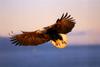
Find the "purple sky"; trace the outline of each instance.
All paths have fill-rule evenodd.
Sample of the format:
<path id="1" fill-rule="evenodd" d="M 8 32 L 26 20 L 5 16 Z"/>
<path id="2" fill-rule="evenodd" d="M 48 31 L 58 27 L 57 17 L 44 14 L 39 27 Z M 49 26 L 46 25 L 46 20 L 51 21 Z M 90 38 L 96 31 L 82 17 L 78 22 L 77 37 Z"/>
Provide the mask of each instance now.
<path id="1" fill-rule="evenodd" d="M 62 13 L 68 12 L 70 14 L 76 19 L 76 25 L 72 32 L 68 34 L 69 36 L 69 43 L 74 44 L 100 44 L 100 25 L 100 18 L 100 0 L 75 0 L 77 1 L 71 0 L 0 0 L 0 31 L 0 36 L 8 36 L 8 33 L 12 31 L 16 33 L 18 33 L 23 30 L 26 31 L 33 31 L 37 29 L 41 28 L 45 26 L 51 25 L 51 24 L 55 23 L 56 19 L 61 17 Z"/>

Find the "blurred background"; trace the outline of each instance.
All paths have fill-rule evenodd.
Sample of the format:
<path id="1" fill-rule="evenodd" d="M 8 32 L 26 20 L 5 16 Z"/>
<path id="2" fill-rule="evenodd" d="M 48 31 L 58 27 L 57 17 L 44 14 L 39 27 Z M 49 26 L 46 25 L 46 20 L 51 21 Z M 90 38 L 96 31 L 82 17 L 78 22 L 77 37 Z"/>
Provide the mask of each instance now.
<path id="1" fill-rule="evenodd" d="M 100 26 L 99 28 L 100 22 L 99 24 L 100 18 L 100 0 L 75 0 L 77 1 L 71 0 L 0 0 L 0 66 L 5 67 L 20 67 L 18 66 L 27 67 L 99 67 L 100 65 L 100 35 Z M 61 17 L 62 13 L 66 13 L 67 11 L 75 20 L 76 18 L 76 24 L 73 30 L 68 34 L 69 38 L 69 47 L 62 49 L 58 49 L 52 46 L 49 42 L 39 46 L 33 47 L 20 47 L 12 45 L 10 41 L 9 40 L 9 33 L 12 31 L 16 34 L 22 33 L 19 31 L 34 31 L 41 28 L 51 25 L 55 23 L 57 19 Z"/>

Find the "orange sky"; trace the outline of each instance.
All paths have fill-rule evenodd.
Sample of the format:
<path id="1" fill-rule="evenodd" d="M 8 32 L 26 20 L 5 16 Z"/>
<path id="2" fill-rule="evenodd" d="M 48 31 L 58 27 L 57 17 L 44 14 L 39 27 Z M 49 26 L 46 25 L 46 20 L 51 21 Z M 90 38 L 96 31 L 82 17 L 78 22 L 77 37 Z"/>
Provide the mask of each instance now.
<path id="1" fill-rule="evenodd" d="M 76 25 L 74 29 L 70 34 L 69 32 L 69 43 L 74 44 L 100 44 L 100 40 L 99 42 L 100 36 L 100 26 L 99 28 L 100 23 L 99 20 L 100 22 L 99 16 L 100 18 L 100 0 L 75 0 L 77 1 L 71 0 L 0 0 L 0 31 L 0 36 L 8 36 L 8 33 L 12 31 L 15 31 L 13 32 L 18 33 L 23 30 L 26 31 L 33 31 L 37 29 L 41 28 L 45 26 L 51 25 L 51 24 L 55 23 L 56 19 L 60 17 L 61 17 L 62 13 L 68 12 L 70 14 L 76 19 Z"/>

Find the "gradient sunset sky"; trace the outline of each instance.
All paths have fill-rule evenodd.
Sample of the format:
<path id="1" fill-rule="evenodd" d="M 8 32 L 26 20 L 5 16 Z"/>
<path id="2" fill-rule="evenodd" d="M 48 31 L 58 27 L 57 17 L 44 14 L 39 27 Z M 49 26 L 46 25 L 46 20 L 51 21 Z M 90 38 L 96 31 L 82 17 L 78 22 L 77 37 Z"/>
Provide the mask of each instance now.
<path id="1" fill-rule="evenodd" d="M 68 34 L 69 36 L 69 43 L 72 44 L 87 44 L 85 45 L 92 44 L 100 44 L 100 0 L 0 0 L 0 36 L 3 37 L 9 36 L 8 33 L 12 31 L 15 33 L 20 33 L 20 31 L 33 31 L 41 28 L 44 27 L 48 26 L 55 23 L 57 19 L 61 17 L 62 13 L 66 13 L 67 12 L 73 16 L 76 20 L 76 25 L 72 32 Z"/>

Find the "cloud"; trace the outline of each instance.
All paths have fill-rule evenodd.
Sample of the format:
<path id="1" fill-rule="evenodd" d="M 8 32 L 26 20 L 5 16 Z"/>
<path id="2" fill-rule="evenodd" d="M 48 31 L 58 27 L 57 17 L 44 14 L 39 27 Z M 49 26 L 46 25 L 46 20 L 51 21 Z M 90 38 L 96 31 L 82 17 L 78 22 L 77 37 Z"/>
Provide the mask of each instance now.
<path id="1" fill-rule="evenodd" d="M 73 32 L 70 34 L 69 35 L 69 40 L 70 44 L 74 44 L 83 45 L 88 45 L 92 44 L 93 45 L 97 45 L 98 44 L 99 46 L 100 42 L 99 40 L 100 38 L 99 34 L 100 36 L 100 32 L 96 30 L 88 30 L 86 31 Z"/>
<path id="2" fill-rule="evenodd" d="M 72 36 L 80 36 L 88 34 L 84 31 L 80 31 L 78 32 L 73 32 L 67 35 Z"/>

